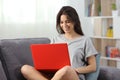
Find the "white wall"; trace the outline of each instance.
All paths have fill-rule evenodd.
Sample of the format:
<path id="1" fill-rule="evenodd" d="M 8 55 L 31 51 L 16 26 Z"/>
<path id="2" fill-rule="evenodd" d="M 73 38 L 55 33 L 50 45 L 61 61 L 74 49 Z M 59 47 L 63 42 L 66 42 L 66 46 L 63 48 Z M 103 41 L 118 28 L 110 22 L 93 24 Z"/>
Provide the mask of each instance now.
<path id="1" fill-rule="evenodd" d="M 37 0 L 37 7 L 36 12 L 37 10 L 36 17 L 36 23 L 34 24 L 8 24 L 0 23 L 0 38 L 13 38 L 30 37 L 48 37 L 52 36 L 57 35 L 56 28 L 56 16 L 60 8 L 65 5 L 69 5 L 75 7 L 80 17 L 81 22 L 82 26 L 82 28 L 85 34 L 88 35 L 92 35 L 92 30 L 91 23 L 89 19 L 85 19 L 84 14 L 85 10 L 84 12 L 84 0 L 53 0 L 53 1 L 51 0 Z M 47 3 L 45 2 L 47 1 Z"/>
<path id="2" fill-rule="evenodd" d="M 93 27 L 91 21 L 91 19 L 85 16 L 85 0 L 69 0 L 68 4 L 71 6 L 73 6 L 77 11 L 80 18 L 82 29 L 85 35 L 88 36 L 92 36 L 93 34 Z"/>

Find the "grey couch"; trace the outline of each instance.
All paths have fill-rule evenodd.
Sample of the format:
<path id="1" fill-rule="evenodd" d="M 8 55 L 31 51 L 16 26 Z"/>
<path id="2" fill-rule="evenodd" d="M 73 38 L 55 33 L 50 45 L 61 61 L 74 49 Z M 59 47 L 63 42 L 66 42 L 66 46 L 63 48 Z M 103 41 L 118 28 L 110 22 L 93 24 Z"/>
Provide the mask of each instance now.
<path id="1" fill-rule="evenodd" d="M 43 44 L 50 43 L 50 40 L 47 38 L 23 38 L 19 39 L 4 39 L 0 40 L 0 80 L 26 80 L 22 75 L 19 70 L 20 70 L 20 67 L 25 64 L 28 64 L 33 66 L 33 64 L 31 54 L 30 45 L 33 44 Z M 119 80 L 120 74 L 120 70 L 115 68 L 107 67 L 100 67 L 100 72 L 98 78 L 98 80 Z"/>

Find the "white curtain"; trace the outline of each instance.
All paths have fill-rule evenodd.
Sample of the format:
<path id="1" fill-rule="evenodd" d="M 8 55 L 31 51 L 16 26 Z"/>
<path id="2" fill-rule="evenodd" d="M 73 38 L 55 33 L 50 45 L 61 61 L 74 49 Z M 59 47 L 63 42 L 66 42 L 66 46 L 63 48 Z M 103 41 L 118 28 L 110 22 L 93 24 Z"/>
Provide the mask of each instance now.
<path id="1" fill-rule="evenodd" d="M 58 0 L 52 0 L 52 2 L 51 4 L 51 0 L 1 0 L 2 2 L 2 14 L 4 19 L 2 20 L 6 23 L 35 23 L 37 19 L 38 20 L 39 20 L 38 17 L 42 20 L 40 21 L 47 21 L 52 18 L 55 18 L 56 13 L 63 3 L 63 5 L 67 2 Z"/>
<path id="2" fill-rule="evenodd" d="M 78 13 L 80 16 L 81 22 L 83 26 L 83 30 L 85 32 L 84 30 L 88 29 L 90 30 L 87 30 L 87 34 L 92 34 L 91 31 L 92 28 L 88 28 L 90 25 L 88 27 L 88 23 L 89 25 L 91 21 L 89 19 L 87 22 L 86 18 L 84 21 L 84 0 L 0 0 L 0 39 L 3 38 L 12 38 L 29 37 L 39 37 L 43 36 L 44 37 L 48 37 L 52 36 L 57 35 L 56 28 L 56 16 L 61 7 L 65 5 L 69 5 L 75 7 L 78 12 Z"/>
<path id="3" fill-rule="evenodd" d="M 62 5 L 66 5 L 68 0 L 0 0 L 0 38 L 8 38 L 25 37 L 32 37 L 47 36 L 51 35 L 56 32 L 55 27 L 56 15 L 59 10 L 60 9 Z"/>
<path id="4" fill-rule="evenodd" d="M 2 11 L 3 9 L 3 15 L 2 13 L 3 17 L 3 22 L 8 23 L 35 23 L 36 9 L 36 0 L 3 0 L 3 4 L 2 9 L 3 7 Z"/>

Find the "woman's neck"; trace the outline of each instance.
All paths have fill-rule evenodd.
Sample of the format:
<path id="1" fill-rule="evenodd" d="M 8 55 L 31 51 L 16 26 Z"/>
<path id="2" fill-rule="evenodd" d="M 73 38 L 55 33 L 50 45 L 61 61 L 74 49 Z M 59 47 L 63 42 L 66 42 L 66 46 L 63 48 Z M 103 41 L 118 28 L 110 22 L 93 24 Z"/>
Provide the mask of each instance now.
<path id="1" fill-rule="evenodd" d="M 65 37 L 66 38 L 70 40 L 75 39 L 81 36 L 81 35 L 76 33 L 70 34 L 68 33 L 64 35 Z"/>

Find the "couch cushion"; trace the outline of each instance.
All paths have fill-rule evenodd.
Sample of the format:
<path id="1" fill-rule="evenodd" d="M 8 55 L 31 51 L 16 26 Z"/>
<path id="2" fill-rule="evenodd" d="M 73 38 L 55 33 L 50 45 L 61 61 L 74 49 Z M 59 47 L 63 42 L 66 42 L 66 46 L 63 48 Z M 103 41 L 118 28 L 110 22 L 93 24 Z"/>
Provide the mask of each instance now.
<path id="1" fill-rule="evenodd" d="M 115 68 L 111 67 L 107 67 L 101 66 L 100 69 L 100 73 L 98 79 L 99 80 L 120 80 L 120 69 Z"/>
<path id="2" fill-rule="evenodd" d="M 0 45 L 1 50 L 0 55 L 1 57 L 2 55 L 2 63 L 4 67 L 4 69 L 6 73 L 8 80 L 18 80 L 18 76 L 17 78 L 15 70 L 18 69 L 21 65 L 28 64 L 33 66 L 33 64 L 31 54 L 30 45 L 33 44 L 41 44 L 50 43 L 50 40 L 47 38 L 25 38 L 23 39 L 7 39 L 1 40 Z"/>
<path id="3" fill-rule="evenodd" d="M 86 74 L 86 80 L 97 80 L 99 74 L 100 68 L 100 53 L 96 55 L 96 65 L 97 67 L 96 72 L 94 72 Z"/>

